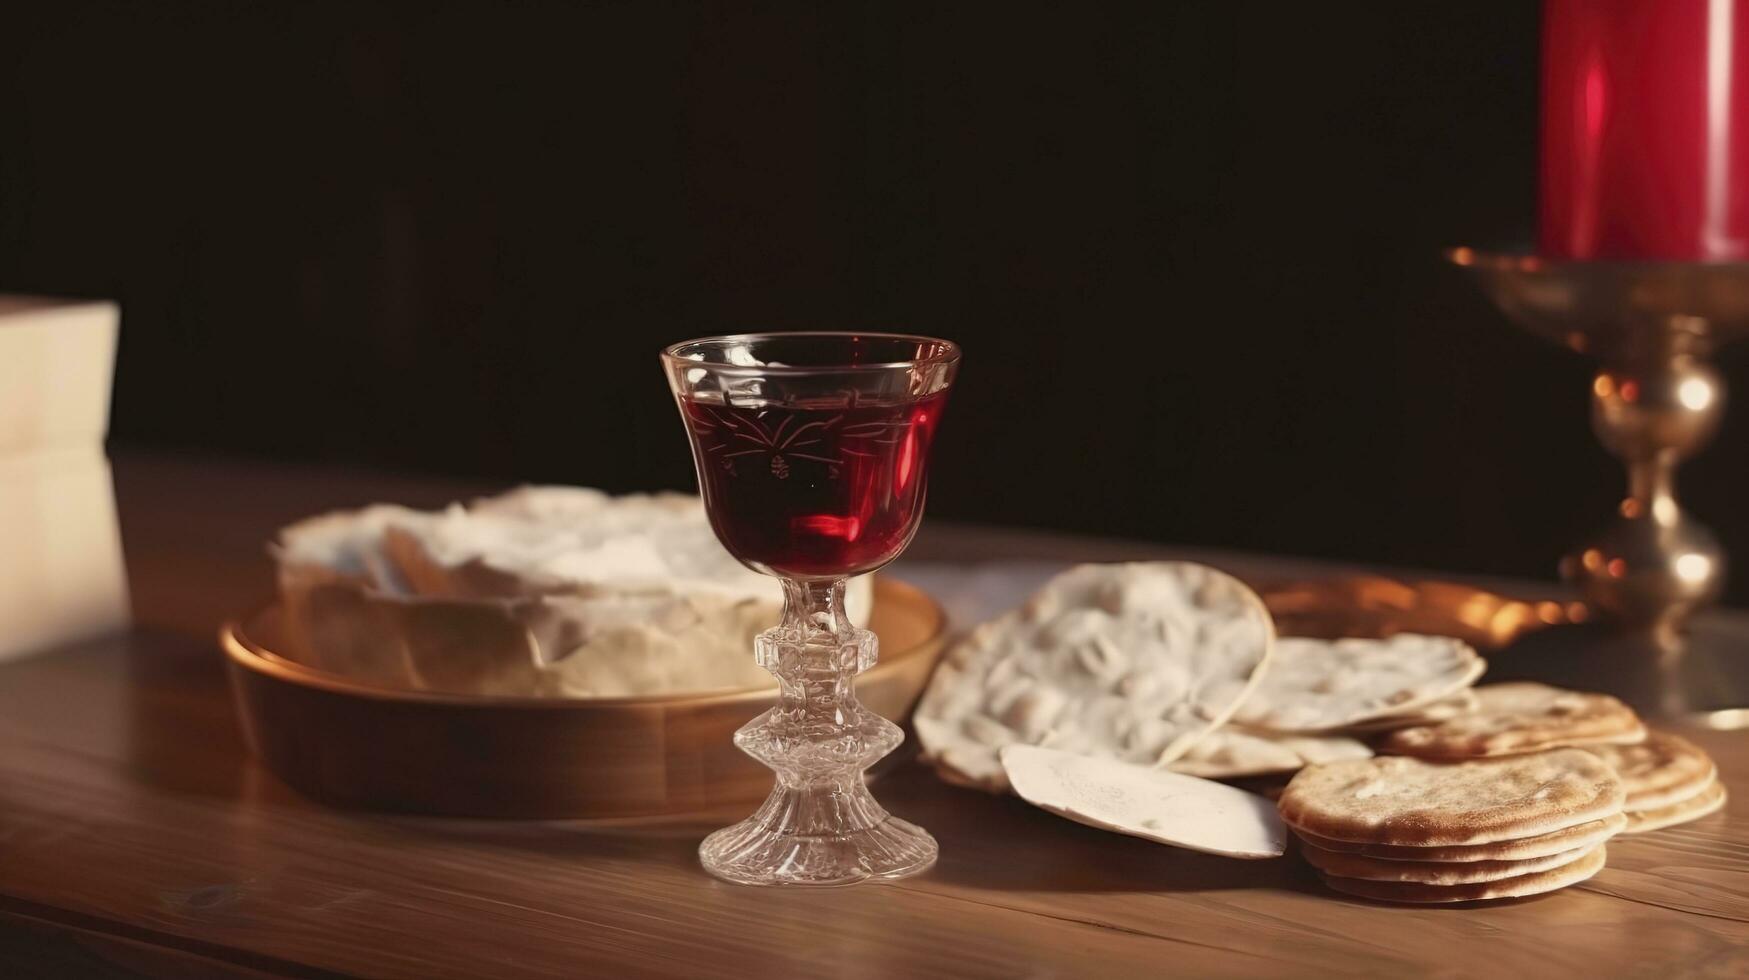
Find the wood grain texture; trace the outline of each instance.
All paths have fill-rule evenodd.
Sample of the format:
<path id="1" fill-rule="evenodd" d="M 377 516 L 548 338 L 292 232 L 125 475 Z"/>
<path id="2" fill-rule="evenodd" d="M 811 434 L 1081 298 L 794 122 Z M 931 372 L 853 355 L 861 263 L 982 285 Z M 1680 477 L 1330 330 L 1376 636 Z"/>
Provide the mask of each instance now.
<path id="1" fill-rule="evenodd" d="M 0 964 L 6 965 L 8 980 L 44 980 L 70 978 L 93 980 L 141 980 L 145 978 L 188 980 L 211 977 L 242 977 L 257 978 L 291 975 L 317 977 L 325 975 L 291 963 L 270 963 L 261 970 L 229 959 L 209 957 L 193 952 L 112 933 L 118 924 L 106 923 L 90 928 L 42 920 L 10 908 L 0 909 Z"/>
<path id="2" fill-rule="evenodd" d="M 314 507 L 376 497 L 370 479 L 153 463 L 154 474 L 123 470 L 123 509 L 136 593 L 151 628 L 0 667 L 0 974 L 28 976 L 17 963 L 120 964 L 111 975 L 344 974 L 384 977 L 1014 977 L 1437 975 L 1744 976 L 1749 962 L 1749 735 L 1683 731 L 1715 756 L 1734 797 L 1724 811 L 1687 826 L 1611 842 L 1608 868 L 1586 884 L 1549 896 L 1469 910 L 1396 908 L 1328 894 L 1298 859 L 1238 863 L 1073 825 L 1012 799 L 948 787 L 908 759 L 893 765 L 878 791 L 889 808 L 937 833 L 943 859 L 929 875 L 894 884 L 807 892 L 734 888 L 704 876 L 693 853 L 702 834 L 741 813 L 723 812 L 676 821 L 599 823 L 441 819 L 351 812 L 310 803 L 268 775 L 245 751 L 209 629 L 259 595 L 232 594 L 268 577 L 258 544 L 276 521 Z M 969 557 L 1010 550 L 1107 557 L 1100 544 L 968 532 L 953 544 Z M 205 498 L 199 534 L 171 548 L 167 523 L 192 517 L 189 502 L 216 482 L 228 492 Z"/>

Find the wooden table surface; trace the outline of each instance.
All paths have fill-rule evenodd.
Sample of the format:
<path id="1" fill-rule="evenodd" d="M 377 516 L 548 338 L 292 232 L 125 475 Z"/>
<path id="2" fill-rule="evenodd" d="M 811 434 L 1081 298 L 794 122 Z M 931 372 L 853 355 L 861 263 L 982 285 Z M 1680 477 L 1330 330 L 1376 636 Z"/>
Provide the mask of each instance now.
<path id="1" fill-rule="evenodd" d="M 139 629 L 0 666 L 0 976 L 361 975 L 383 977 L 1027 977 L 1405 975 L 1749 977 L 1749 733 L 1688 731 L 1716 757 L 1734 796 L 1727 812 L 1687 826 L 1611 843 L 1608 868 L 1588 883 L 1550 896 L 1489 907 L 1429 910 L 1375 905 L 1326 893 L 1297 858 L 1242 863 L 1075 826 L 1014 800 L 948 787 L 908 760 L 878 783 L 882 801 L 937 834 L 943 856 L 933 872 L 899 883 L 830 890 L 747 890 L 708 879 L 694 859 L 699 837 L 740 812 L 658 823 L 509 822 L 406 817 L 337 811 L 301 799 L 252 762 L 241 740 L 212 633 L 218 620 L 265 597 L 272 583 L 261 543 L 277 525 L 318 508 L 387 499 L 430 505 L 479 487 L 357 473 L 144 457 L 117 462 L 120 504 Z M 935 528 L 919 539 L 914 554 L 961 560 L 1007 557 L 1108 558 L 1163 554 L 1165 549 L 1031 534 Z M 1310 567 L 1228 556 L 1272 571 Z"/>

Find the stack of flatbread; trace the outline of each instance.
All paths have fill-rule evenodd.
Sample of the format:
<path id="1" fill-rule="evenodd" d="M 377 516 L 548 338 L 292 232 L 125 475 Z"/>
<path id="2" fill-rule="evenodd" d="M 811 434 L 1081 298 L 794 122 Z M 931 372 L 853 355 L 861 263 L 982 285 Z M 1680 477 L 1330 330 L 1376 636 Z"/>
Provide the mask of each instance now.
<path id="1" fill-rule="evenodd" d="M 1440 722 L 1395 730 L 1379 740 L 1379 752 L 1433 759 L 1463 759 L 1529 753 L 1560 747 L 1582 747 L 1614 768 L 1622 779 L 1627 791 L 1625 833 L 1645 832 L 1695 820 L 1720 809 L 1727 797 L 1713 760 L 1693 743 L 1669 733 L 1648 730 L 1630 707 L 1607 695 L 1566 690 L 1533 683 L 1503 683 L 1476 688 L 1476 709 Z"/>
<path id="2" fill-rule="evenodd" d="M 1377 900 L 1419 904 L 1461 902 L 1526 896 L 1562 888 L 1591 877 L 1605 865 L 1605 841 L 1623 827 L 1624 783 L 1611 767 L 1583 749 L 1561 749 L 1495 759 L 1442 764 L 1406 757 L 1384 757 L 1309 767 L 1290 781 L 1279 802 L 1282 818 L 1301 841 L 1301 852 L 1334 890 Z"/>
<path id="3" fill-rule="evenodd" d="M 1630 707 L 1607 695 L 1570 691 L 1533 683 L 1508 683 L 1478 687 L 1473 711 L 1443 720 L 1394 730 L 1378 740 L 1379 751 L 1399 755 L 1348 766 L 1313 766 L 1299 773 L 1281 794 L 1280 811 L 1302 841 L 1301 852 L 1335 890 L 1380 900 L 1415 903 L 1471 901 L 1538 894 L 1586 879 L 1604 865 L 1603 842 L 1616 833 L 1651 830 L 1699 818 L 1722 807 L 1726 796 L 1712 760 L 1699 748 L 1676 736 L 1648 731 Z"/>
<path id="4" fill-rule="evenodd" d="M 1379 732 L 1433 723 L 1473 710 L 1472 686 L 1486 665 L 1470 646 L 1453 638 L 1402 634 L 1386 639 L 1276 638 L 1267 610 L 1247 586 L 1216 570 L 1187 562 L 1078 566 L 1050 581 L 1018 610 L 973 630 L 947 657 L 921 701 L 914 720 L 925 756 L 948 781 L 1000 792 L 1010 787 L 997 752 L 1009 744 L 1034 745 L 1220 779 L 1292 774 L 1308 764 L 1372 756 L 1367 740 Z"/>
<path id="5" fill-rule="evenodd" d="M 1462 759 L 1520 754 L 1558 747 L 1636 744 L 1646 739 L 1646 728 L 1630 707 L 1608 695 L 1570 691 L 1535 683 L 1490 684 L 1475 690 L 1476 704 L 1472 711 L 1439 721 L 1397 729 L 1383 736 L 1378 746 L 1383 753 L 1434 759 Z"/>
<path id="6" fill-rule="evenodd" d="M 1626 791 L 1624 833 L 1646 832 L 1698 819 L 1720 809 L 1726 801 L 1726 792 L 1713 761 L 1702 749 L 1675 735 L 1652 731 L 1642 743 L 1630 745 L 1609 745 L 1593 747 L 1588 750 L 1613 768 L 1623 780 Z"/>
<path id="7" fill-rule="evenodd" d="M 1448 637 L 1402 634 L 1384 639 L 1353 638 L 1330 640 L 1281 636 L 1257 684 L 1232 715 L 1232 721 L 1195 745 L 1170 766 L 1176 771 L 1215 779 L 1292 773 L 1308 764 L 1368 757 L 1374 754 L 1366 739 L 1379 732 L 1438 722 L 1473 710 L 1476 701 L 1470 689 L 1486 668 L 1483 660 L 1467 643 Z"/>
<path id="8" fill-rule="evenodd" d="M 1012 790 L 1050 812 L 1124 833 L 1240 857 L 1267 856 L 1254 845 L 1272 838 L 1268 822 L 1250 821 L 1219 786 L 1185 778 L 1232 780 L 1281 800 L 1282 814 L 1304 842 L 1307 856 L 1339 890 L 1385 899 L 1450 902 L 1533 894 L 1590 877 L 1603 864 L 1602 842 L 1619 831 L 1661 827 L 1708 814 L 1724 803 L 1724 789 L 1705 753 L 1683 740 L 1648 731 L 1632 710 L 1614 698 L 1526 683 L 1474 686 L 1486 664 L 1466 643 L 1447 637 L 1401 634 L 1385 639 L 1276 637 L 1267 611 L 1246 586 L 1217 571 L 1185 562 L 1078 566 L 1048 583 L 1018 610 L 973 630 L 948 656 L 928 687 L 914 719 L 924 758 L 948 781 L 998 792 Z M 1251 843 L 1218 840 L 1210 826 L 1176 811 L 1153 813 L 1147 800 L 1193 800 L 1232 810 L 1222 829 Z"/>

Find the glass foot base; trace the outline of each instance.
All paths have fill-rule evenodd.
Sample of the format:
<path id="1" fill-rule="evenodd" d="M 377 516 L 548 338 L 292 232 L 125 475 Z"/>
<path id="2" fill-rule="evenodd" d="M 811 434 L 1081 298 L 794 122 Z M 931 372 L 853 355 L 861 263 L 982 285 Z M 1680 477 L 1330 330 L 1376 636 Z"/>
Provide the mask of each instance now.
<path id="1" fill-rule="evenodd" d="M 875 879 L 898 879 L 926 871 L 936 860 L 939 846 L 931 835 L 915 825 L 885 813 L 858 782 L 850 793 L 829 790 L 795 791 L 778 788 L 753 817 L 707 836 L 699 851 L 702 864 L 711 875 L 739 884 L 766 885 L 845 885 Z M 820 817 L 853 816 L 875 819 L 845 821 L 853 829 L 822 832 Z"/>

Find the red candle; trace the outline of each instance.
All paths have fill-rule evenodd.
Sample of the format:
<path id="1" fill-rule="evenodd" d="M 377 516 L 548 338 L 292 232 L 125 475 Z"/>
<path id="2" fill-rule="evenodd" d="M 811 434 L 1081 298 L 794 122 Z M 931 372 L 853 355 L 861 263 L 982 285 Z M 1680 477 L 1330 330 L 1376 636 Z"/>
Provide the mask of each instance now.
<path id="1" fill-rule="evenodd" d="M 1539 247 L 1544 256 L 1569 259 L 1737 260 L 1749 258 L 1749 0 L 1545 0 L 1544 15 Z"/>

